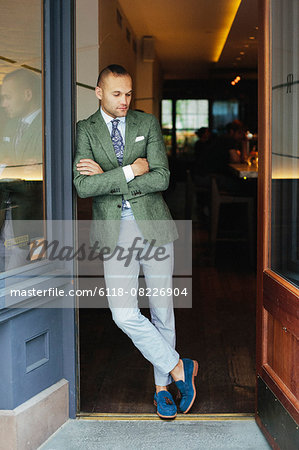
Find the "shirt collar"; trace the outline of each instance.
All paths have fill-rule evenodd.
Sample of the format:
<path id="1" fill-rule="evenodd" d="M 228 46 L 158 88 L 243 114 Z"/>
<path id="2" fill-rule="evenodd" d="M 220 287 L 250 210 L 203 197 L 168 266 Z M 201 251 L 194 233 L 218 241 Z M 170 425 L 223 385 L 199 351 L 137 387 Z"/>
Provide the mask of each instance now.
<path id="1" fill-rule="evenodd" d="M 37 116 L 40 113 L 41 109 L 39 109 L 22 118 L 22 122 L 27 124 L 30 125 Z"/>
<path id="2" fill-rule="evenodd" d="M 111 116 L 104 112 L 102 108 L 100 108 L 101 113 L 104 120 L 107 125 L 108 123 L 113 121 L 115 119 L 111 117 Z M 126 117 L 117 117 L 117 119 L 121 122 L 125 123 Z"/>

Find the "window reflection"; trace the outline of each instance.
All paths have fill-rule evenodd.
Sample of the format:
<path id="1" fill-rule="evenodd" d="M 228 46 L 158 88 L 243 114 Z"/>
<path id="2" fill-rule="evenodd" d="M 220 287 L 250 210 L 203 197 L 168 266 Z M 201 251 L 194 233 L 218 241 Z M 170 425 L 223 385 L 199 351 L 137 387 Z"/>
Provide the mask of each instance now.
<path id="1" fill-rule="evenodd" d="M 6 0 L 2 2 L 1 6 L 3 13 L 0 23 L 1 40 L 0 57 L 1 81 L 0 138 L 0 271 L 4 271 L 20 267 L 31 262 L 27 260 L 30 243 L 43 236 L 43 227 L 42 223 L 44 206 L 43 201 L 43 159 L 42 106 L 41 87 L 42 83 L 41 66 L 41 1 L 30 1 L 25 9 L 21 1 L 10 2 Z M 19 22 L 21 28 L 15 34 L 13 31 Z"/>
<path id="2" fill-rule="evenodd" d="M 271 268 L 286 279 L 299 286 L 299 149 L 298 119 L 299 115 L 298 93 L 298 76 L 297 72 L 298 62 L 298 26 L 299 14 L 298 3 L 291 0 L 282 3 L 278 0 L 272 0 L 272 45 L 273 51 L 272 68 L 272 187 L 271 248 Z"/>

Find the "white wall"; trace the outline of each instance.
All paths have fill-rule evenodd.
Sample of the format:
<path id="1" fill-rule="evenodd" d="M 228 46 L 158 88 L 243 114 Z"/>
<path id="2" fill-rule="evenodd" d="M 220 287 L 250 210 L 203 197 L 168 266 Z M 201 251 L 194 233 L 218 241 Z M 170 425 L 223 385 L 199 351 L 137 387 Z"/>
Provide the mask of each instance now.
<path id="1" fill-rule="evenodd" d="M 143 60 L 142 39 L 140 39 L 138 45 L 137 71 L 136 84 L 136 98 L 135 107 L 148 113 L 152 113 L 158 118 L 160 118 L 160 102 L 162 99 L 162 90 L 163 80 L 161 68 L 159 61 L 156 56 L 153 62 L 144 62 Z"/>
<path id="2" fill-rule="evenodd" d="M 99 41 L 100 45 L 99 58 L 99 66 L 100 70 L 111 64 L 118 64 L 124 66 L 129 73 L 131 74 L 134 82 L 136 75 L 136 54 L 133 48 L 133 40 L 136 39 L 131 26 L 120 7 L 117 0 L 99 0 Z M 122 17 L 122 27 L 120 27 L 117 21 L 117 10 L 119 11 Z M 129 43 L 127 39 L 127 28 L 131 34 L 131 39 Z"/>
<path id="3" fill-rule="evenodd" d="M 76 56 L 77 60 L 77 82 L 85 84 L 95 88 L 99 69 L 99 60 L 98 56 L 99 52 L 98 39 L 98 19 L 99 15 L 98 0 L 76 0 L 76 44 L 77 52 Z M 86 118 L 98 109 L 99 103 L 95 95 L 93 90 L 77 86 L 77 119 Z"/>
<path id="4" fill-rule="evenodd" d="M 146 112 L 155 114 L 159 119 L 160 109 L 160 101 L 162 97 L 162 73 L 157 59 L 153 62 L 144 62 L 142 56 L 142 44 L 141 39 L 137 39 L 131 26 L 123 12 L 117 0 L 76 0 L 76 30 L 77 52 L 77 82 L 95 87 L 98 74 L 103 68 L 110 64 L 119 64 L 124 66 L 132 76 L 134 93 L 133 100 L 131 107 L 140 109 Z M 98 109 L 99 104 L 92 90 L 82 87 L 77 87 L 77 120 L 87 117 Z M 122 27 L 119 26 L 117 19 L 117 9 L 122 17 Z M 127 29 L 132 36 L 129 43 L 127 37 Z M 136 52 L 132 42 L 136 40 Z"/>

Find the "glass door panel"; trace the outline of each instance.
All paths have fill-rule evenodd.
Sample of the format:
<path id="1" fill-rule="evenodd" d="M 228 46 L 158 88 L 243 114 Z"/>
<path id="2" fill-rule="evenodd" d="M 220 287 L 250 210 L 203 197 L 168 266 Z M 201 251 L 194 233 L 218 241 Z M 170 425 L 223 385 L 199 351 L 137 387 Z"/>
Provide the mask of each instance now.
<path id="1" fill-rule="evenodd" d="M 19 0 L 2 0 L 1 5 L 0 30 L 0 73 L 1 95 L 0 120 L 0 272 L 5 272 L 12 269 L 20 268 L 32 262 L 33 258 L 27 258 L 30 245 L 38 239 L 43 237 L 44 200 L 43 187 L 43 138 L 42 71 L 42 0 L 33 0 L 26 2 Z"/>
<path id="2" fill-rule="evenodd" d="M 298 238 L 299 220 L 298 209 L 299 195 L 299 153 L 298 122 L 299 116 L 298 85 L 299 81 L 298 72 L 298 40 L 299 6 L 297 1 L 289 0 L 282 2 L 275 0 L 272 3 L 272 98 L 272 204 L 271 227 L 271 269 L 295 285 L 299 286 L 299 242 Z"/>
<path id="3" fill-rule="evenodd" d="M 259 71 L 260 75 L 259 104 L 259 134 L 260 146 L 263 151 L 261 159 L 261 176 L 259 180 L 259 210 L 257 332 L 257 391 L 256 420 L 273 448 L 298 448 L 299 403 L 298 396 L 298 307 L 299 292 L 298 287 L 299 260 L 298 256 L 298 181 L 299 177 L 298 124 L 298 44 L 299 40 L 298 25 L 298 8 L 299 4 L 297 0 L 260 0 L 261 10 Z"/>

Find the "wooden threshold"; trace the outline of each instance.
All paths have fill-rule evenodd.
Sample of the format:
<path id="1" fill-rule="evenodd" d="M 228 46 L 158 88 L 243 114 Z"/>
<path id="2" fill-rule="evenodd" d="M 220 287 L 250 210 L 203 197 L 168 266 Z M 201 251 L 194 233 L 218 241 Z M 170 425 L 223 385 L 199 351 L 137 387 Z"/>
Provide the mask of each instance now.
<path id="1" fill-rule="evenodd" d="M 156 414 L 144 413 L 140 414 L 138 413 L 134 414 L 122 413 L 117 414 L 113 413 L 86 413 L 82 412 L 77 414 L 77 419 L 82 420 L 114 421 L 141 421 L 145 420 L 156 421 L 162 421 Z M 222 414 L 178 414 L 175 420 L 178 421 L 215 421 L 238 420 L 252 420 L 254 417 L 254 413 L 224 413 Z"/>

